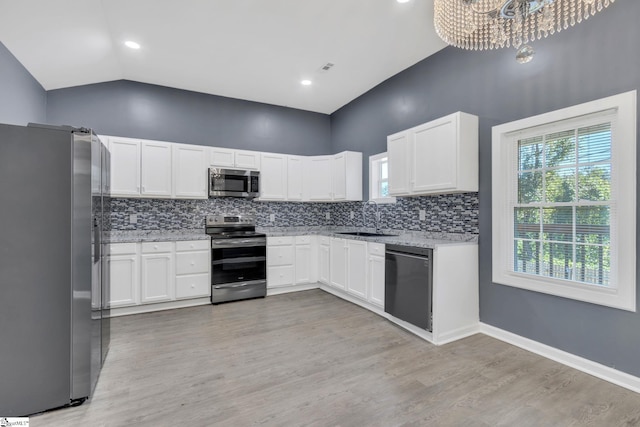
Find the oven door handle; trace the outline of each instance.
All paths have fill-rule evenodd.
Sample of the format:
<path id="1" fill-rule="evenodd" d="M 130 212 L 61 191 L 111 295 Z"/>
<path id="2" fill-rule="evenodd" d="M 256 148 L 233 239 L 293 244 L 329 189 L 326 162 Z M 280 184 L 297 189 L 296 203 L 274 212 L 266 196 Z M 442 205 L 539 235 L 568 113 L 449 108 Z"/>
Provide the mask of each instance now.
<path id="1" fill-rule="evenodd" d="M 266 284 L 266 280 L 256 280 L 252 281 L 246 281 L 242 282 L 213 285 L 211 286 L 215 289 L 224 289 L 237 288 L 251 286 L 261 285 Z"/>
<path id="2" fill-rule="evenodd" d="M 228 248 L 243 247 L 262 246 L 266 246 L 266 238 L 253 238 L 254 239 L 231 240 L 233 239 L 217 240 L 212 240 L 212 248 Z"/>
<path id="3" fill-rule="evenodd" d="M 237 264 L 263 262 L 267 261 L 265 255 L 260 257 L 241 257 L 237 258 L 225 259 L 216 260 L 212 261 L 212 265 Z"/>

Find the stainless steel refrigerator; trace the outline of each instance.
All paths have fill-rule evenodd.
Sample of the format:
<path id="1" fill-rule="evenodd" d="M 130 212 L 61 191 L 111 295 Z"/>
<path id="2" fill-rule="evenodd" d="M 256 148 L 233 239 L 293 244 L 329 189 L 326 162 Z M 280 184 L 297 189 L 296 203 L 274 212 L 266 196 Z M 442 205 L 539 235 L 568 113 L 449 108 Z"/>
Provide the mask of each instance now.
<path id="1" fill-rule="evenodd" d="M 108 348 L 109 338 L 109 322 L 106 307 L 108 285 L 104 271 L 102 235 L 108 208 L 109 157 L 107 150 L 94 133 L 86 129 L 40 125 L 18 126 L 0 124 L 0 416 L 24 416 L 54 408 L 83 402 L 93 391 Z"/>

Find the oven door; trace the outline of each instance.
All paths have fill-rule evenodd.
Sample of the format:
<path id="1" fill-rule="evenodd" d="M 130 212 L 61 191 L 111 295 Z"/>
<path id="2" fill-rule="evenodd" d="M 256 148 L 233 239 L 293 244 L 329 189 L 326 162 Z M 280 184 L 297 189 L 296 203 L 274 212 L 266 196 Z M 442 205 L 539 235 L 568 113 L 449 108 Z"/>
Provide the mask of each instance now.
<path id="1" fill-rule="evenodd" d="M 263 236 L 259 238 L 218 239 L 212 239 L 212 286 L 230 284 L 243 282 L 266 281 L 266 240 Z"/>

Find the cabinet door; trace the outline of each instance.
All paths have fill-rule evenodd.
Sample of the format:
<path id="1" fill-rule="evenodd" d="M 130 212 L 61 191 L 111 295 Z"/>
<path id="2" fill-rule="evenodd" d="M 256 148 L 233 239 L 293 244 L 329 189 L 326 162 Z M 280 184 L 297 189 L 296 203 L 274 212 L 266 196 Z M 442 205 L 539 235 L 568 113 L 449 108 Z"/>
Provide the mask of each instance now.
<path id="1" fill-rule="evenodd" d="M 213 147 L 210 151 L 210 165 L 220 167 L 235 167 L 235 150 L 231 149 L 221 148 L 217 147 Z"/>
<path id="2" fill-rule="evenodd" d="M 154 197 L 167 198 L 171 198 L 172 186 L 172 163 L 171 146 L 169 143 L 157 142 L 142 142 L 141 149 L 141 157 L 142 161 L 141 174 L 141 182 L 142 184 L 141 195 Z"/>
<path id="3" fill-rule="evenodd" d="M 141 255 L 141 303 L 147 303 L 167 301 L 175 299 L 175 281 L 173 265 L 173 253 L 161 253 L 159 254 L 145 254 Z"/>
<path id="4" fill-rule="evenodd" d="M 294 262 L 294 249 L 293 245 L 281 246 L 273 246 L 269 245 L 267 248 L 267 266 L 279 266 L 288 265 L 293 266 Z"/>
<path id="5" fill-rule="evenodd" d="M 195 251 L 191 252 L 176 252 L 176 275 L 208 273 L 210 266 L 210 251 Z"/>
<path id="6" fill-rule="evenodd" d="M 127 255 L 112 255 L 107 257 L 107 264 L 106 268 L 109 270 L 110 282 L 108 305 L 111 308 L 129 306 L 135 305 L 139 303 L 139 296 L 138 292 L 139 286 L 139 265 L 135 254 Z"/>
<path id="7" fill-rule="evenodd" d="M 385 284 L 385 258 L 381 256 L 369 256 L 369 294 L 368 298 L 369 302 L 379 307 L 384 308 Z"/>
<path id="8" fill-rule="evenodd" d="M 315 275 L 316 262 L 314 262 L 313 249 L 312 245 L 305 244 L 303 245 L 296 244 L 295 249 L 295 283 L 298 284 L 312 283 L 316 282 L 316 273 Z"/>
<path id="9" fill-rule="evenodd" d="M 330 258 L 330 284 L 339 289 L 346 289 L 347 273 L 347 247 L 345 239 L 333 238 L 331 239 Z"/>
<path id="10" fill-rule="evenodd" d="M 389 136 L 387 139 L 388 170 L 388 177 L 389 195 L 401 195 L 410 193 L 410 182 L 409 160 L 408 156 L 409 150 L 409 141 L 408 132 L 402 132 Z"/>
<path id="11" fill-rule="evenodd" d="M 260 153 L 258 152 L 243 150 L 235 150 L 235 166 L 236 168 L 252 170 L 261 170 L 260 157 Z"/>
<path id="12" fill-rule="evenodd" d="M 363 241 L 351 240 L 347 240 L 347 291 L 357 297 L 366 300 L 367 296 L 367 243 Z"/>
<path id="13" fill-rule="evenodd" d="M 174 144 L 173 149 L 173 184 L 174 196 L 177 198 L 200 199 L 204 199 L 208 198 L 207 185 L 207 161 L 206 157 L 208 153 L 206 147 L 191 145 Z"/>
<path id="14" fill-rule="evenodd" d="M 206 297 L 211 295 L 211 284 L 209 274 L 198 274 L 194 275 L 176 276 L 176 299 L 182 299 Z"/>
<path id="15" fill-rule="evenodd" d="M 331 175 L 332 179 L 332 198 L 335 200 L 345 200 L 347 195 L 346 192 L 346 156 L 343 152 L 342 154 L 335 155 L 332 160 L 332 171 Z"/>
<path id="16" fill-rule="evenodd" d="M 299 201 L 303 200 L 303 191 L 304 187 L 303 182 L 303 173 L 304 169 L 303 164 L 303 157 L 299 156 L 287 156 L 287 199 L 290 200 Z"/>
<path id="17" fill-rule="evenodd" d="M 140 169 L 141 165 L 140 156 L 140 142 L 125 138 L 119 138 L 109 137 L 109 145 L 111 165 L 111 196 L 140 196 Z"/>
<path id="18" fill-rule="evenodd" d="M 325 201 L 332 200 L 332 156 L 315 156 L 307 159 L 307 166 L 305 169 L 305 181 L 308 200 L 317 201 Z"/>
<path id="19" fill-rule="evenodd" d="M 325 284 L 330 284 L 330 245 L 321 244 L 319 247 L 319 263 L 318 280 Z"/>
<path id="20" fill-rule="evenodd" d="M 457 164 L 457 145 L 456 116 L 452 115 L 417 127 L 413 129 L 413 135 L 411 159 L 412 163 L 411 168 L 412 173 L 411 180 L 414 194 L 456 188 Z"/>
<path id="21" fill-rule="evenodd" d="M 267 268 L 267 287 L 271 288 L 283 286 L 289 286 L 294 284 L 294 265 L 285 265 L 283 266 L 271 266 Z"/>
<path id="22" fill-rule="evenodd" d="M 261 157 L 261 168 L 260 175 L 261 191 L 260 200 L 286 200 L 287 196 L 287 156 L 279 154 L 263 153 Z"/>

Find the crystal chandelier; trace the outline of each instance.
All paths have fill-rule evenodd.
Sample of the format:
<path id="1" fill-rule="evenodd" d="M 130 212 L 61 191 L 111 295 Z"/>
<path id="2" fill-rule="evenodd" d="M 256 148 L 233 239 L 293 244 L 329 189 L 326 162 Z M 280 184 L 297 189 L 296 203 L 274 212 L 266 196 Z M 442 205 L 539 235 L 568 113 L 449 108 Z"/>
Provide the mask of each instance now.
<path id="1" fill-rule="evenodd" d="M 579 23 L 605 8 L 616 0 L 434 0 L 434 20 L 436 32 L 447 43 L 456 47 L 472 50 L 485 50 L 512 46 L 518 50 L 516 58 L 520 63 L 530 62 L 534 54 L 534 50 L 528 43 L 566 29 Z"/>

